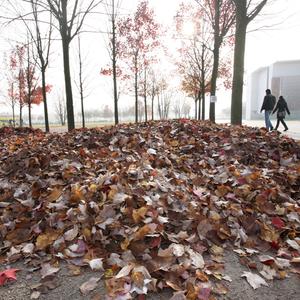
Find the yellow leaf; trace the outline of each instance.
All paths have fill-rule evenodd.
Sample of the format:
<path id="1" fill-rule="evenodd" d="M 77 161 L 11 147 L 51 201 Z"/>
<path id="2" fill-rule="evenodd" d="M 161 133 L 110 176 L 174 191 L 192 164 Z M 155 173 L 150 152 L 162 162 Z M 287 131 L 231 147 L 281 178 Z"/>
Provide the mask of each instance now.
<path id="1" fill-rule="evenodd" d="M 267 225 L 263 223 L 260 223 L 261 227 L 261 232 L 260 236 L 262 240 L 269 242 L 278 241 L 279 237 L 279 233 L 278 233 L 272 228 Z"/>
<path id="2" fill-rule="evenodd" d="M 171 146 L 173 147 L 177 147 L 179 144 L 180 143 L 176 140 L 172 140 L 170 143 Z"/>
<path id="3" fill-rule="evenodd" d="M 115 272 L 111 269 L 106 269 L 104 275 L 105 278 L 109 278 L 113 277 L 114 273 Z"/>
<path id="4" fill-rule="evenodd" d="M 144 277 L 142 273 L 140 272 L 133 272 L 131 275 L 131 277 L 132 281 L 137 285 L 135 286 L 142 287 L 143 287 L 144 281 Z"/>
<path id="5" fill-rule="evenodd" d="M 36 244 L 36 248 L 39 250 L 43 250 L 50 245 L 59 237 L 60 233 L 61 232 L 51 231 L 50 232 L 43 234 L 42 234 L 37 237 Z"/>
<path id="6" fill-rule="evenodd" d="M 121 248 L 124 252 L 125 251 L 127 250 L 130 243 L 130 241 L 126 238 L 125 240 L 121 242 Z"/>
<path id="7" fill-rule="evenodd" d="M 145 213 L 146 215 L 148 209 L 146 208 L 148 207 L 142 207 L 138 209 L 134 209 L 132 213 L 132 216 L 135 223 L 139 223 L 145 216 Z"/>
<path id="8" fill-rule="evenodd" d="M 57 188 L 54 188 L 48 196 L 47 199 L 49 202 L 53 202 L 57 200 L 62 194 L 62 190 Z"/>
<path id="9" fill-rule="evenodd" d="M 197 279 L 198 279 L 203 282 L 208 282 L 209 280 L 209 279 L 206 274 L 205 274 L 202 272 L 198 270 L 196 270 L 196 275 Z"/>

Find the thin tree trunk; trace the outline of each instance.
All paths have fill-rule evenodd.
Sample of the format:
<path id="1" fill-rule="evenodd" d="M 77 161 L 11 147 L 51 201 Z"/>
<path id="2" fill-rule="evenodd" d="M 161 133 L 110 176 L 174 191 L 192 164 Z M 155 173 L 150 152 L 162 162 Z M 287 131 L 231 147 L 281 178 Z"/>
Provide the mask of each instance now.
<path id="1" fill-rule="evenodd" d="M 15 107 L 16 106 L 12 105 L 12 109 L 13 121 L 13 127 L 15 127 Z"/>
<path id="2" fill-rule="evenodd" d="M 42 91 L 43 97 L 44 111 L 45 127 L 45 131 L 48 132 L 50 131 L 49 124 L 48 113 L 47 98 L 46 93 L 47 95 L 46 88 L 46 83 L 45 74 L 45 70 L 42 70 Z"/>
<path id="3" fill-rule="evenodd" d="M 78 34 L 78 44 L 79 68 L 79 90 L 80 96 L 81 108 L 82 124 L 82 128 L 85 128 L 85 121 L 84 104 L 84 99 L 83 82 L 82 76 L 83 72 L 82 63 L 81 51 L 81 47 L 80 38 Z"/>
<path id="4" fill-rule="evenodd" d="M 195 107 L 195 118 L 197 121 L 197 116 L 198 108 L 197 110 L 198 105 L 197 107 L 197 102 L 198 100 L 196 96 L 195 99 L 194 103 Z"/>
<path id="5" fill-rule="evenodd" d="M 158 104 L 158 111 L 160 119 L 162 119 L 162 110 L 160 100 L 160 96 L 158 92 L 157 96 Z"/>
<path id="6" fill-rule="evenodd" d="M 112 59 L 113 75 L 113 79 L 114 99 L 114 111 L 115 123 L 116 125 L 119 123 L 118 108 L 118 101 L 117 82 L 117 71 L 116 52 L 116 35 L 115 16 L 115 1 L 113 0 L 112 3 Z"/>
<path id="7" fill-rule="evenodd" d="M 22 105 L 20 105 L 20 109 L 19 122 L 19 126 L 22 127 L 23 126 L 22 111 L 22 107 L 23 109 Z"/>
<path id="8" fill-rule="evenodd" d="M 74 130 L 75 126 L 74 114 L 73 103 L 72 89 L 71 82 L 70 68 L 69 51 L 69 42 L 68 42 L 65 37 L 62 41 L 63 51 L 64 72 L 65 81 L 66 97 L 67 115 L 68 131 Z"/>
<path id="9" fill-rule="evenodd" d="M 147 109 L 147 84 L 146 86 L 147 81 L 147 77 L 146 70 L 143 72 L 145 72 L 144 75 L 144 104 L 145 108 L 144 106 L 145 114 L 145 122 L 149 121 L 148 120 Z"/>
<path id="10" fill-rule="evenodd" d="M 80 82 L 80 93 L 81 107 L 82 123 L 82 127 L 85 128 L 85 119 L 84 106 L 84 102 L 83 89 L 82 82 Z"/>
<path id="11" fill-rule="evenodd" d="M 22 82 L 21 71 L 19 71 L 19 106 L 20 104 L 19 111 L 20 111 L 19 116 L 19 126 L 22 127 L 23 125 L 22 112 L 23 106 L 22 91 L 21 80 Z"/>
<path id="12" fill-rule="evenodd" d="M 201 65 L 201 89 L 202 107 L 202 120 L 205 120 L 205 85 L 206 87 L 205 80 L 205 58 L 204 60 L 205 50 L 204 45 L 202 45 Z M 200 120 L 200 117 L 199 118 Z"/>
<path id="13" fill-rule="evenodd" d="M 31 102 L 29 102 L 28 107 L 29 121 L 29 127 L 32 128 L 32 124 L 31 113 Z"/>
<path id="14" fill-rule="evenodd" d="M 205 98 L 205 93 L 206 92 L 202 93 L 202 120 L 205 120 L 205 100 L 206 96 Z"/>
<path id="15" fill-rule="evenodd" d="M 201 92 L 199 89 L 198 98 L 199 99 L 198 106 L 198 120 L 200 120 L 201 116 L 201 99 L 202 101 Z"/>
<path id="16" fill-rule="evenodd" d="M 232 89 L 231 108 L 231 124 L 238 125 L 242 125 L 242 98 L 243 94 L 244 64 L 244 58 L 246 41 L 246 37 L 247 21 L 243 20 L 243 16 L 237 16 L 237 27 L 235 37 L 235 39 L 239 41 L 238 43 L 235 43 L 234 56 L 233 79 Z"/>
<path id="17" fill-rule="evenodd" d="M 147 97 L 148 96 L 144 95 L 144 103 L 145 109 L 144 107 L 145 115 L 145 122 L 149 121 L 148 120 L 147 109 Z"/>
<path id="18" fill-rule="evenodd" d="M 219 49 L 217 46 L 214 50 L 214 59 L 212 75 L 211 80 L 211 96 L 216 96 L 216 89 L 218 73 L 219 63 Z M 214 102 L 210 102 L 210 109 L 209 113 L 210 119 L 211 122 L 215 122 L 215 104 Z"/>
<path id="19" fill-rule="evenodd" d="M 215 13 L 215 18 L 214 39 L 213 60 L 214 60 L 211 81 L 211 96 L 216 96 L 216 90 L 218 74 L 219 62 L 220 42 L 220 1 L 215 1 L 214 5 Z M 210 102 L 210 109 L 209 114 L 210 120 L 211 122 L 215 122 L 215 104 L 214 102 Z"/>
<path id="20" fill-rule="evenodd" d="M 151 101 L 151 116 L 152 114 L 151 118 L 152 116 L 152 122 L 154 119 L 154 97 L 155 99 L 154 93 L 153 93 Z"/>
<path id="21" fill-rule="evenodd" d="M 138 78 L 137 61 L 137 56 L 135 56 L 135 83 L 134 81 L 135 87 L 134 85 L 135 91 L 135 123 L 138 123 Z"/>

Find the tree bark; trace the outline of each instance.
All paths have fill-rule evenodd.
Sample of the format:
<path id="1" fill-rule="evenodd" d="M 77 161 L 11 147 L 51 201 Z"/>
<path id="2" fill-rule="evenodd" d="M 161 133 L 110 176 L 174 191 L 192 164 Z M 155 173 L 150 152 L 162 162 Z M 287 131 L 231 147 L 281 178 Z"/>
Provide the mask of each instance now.
<path id="1" fill-rule="evenodd" d="M 234 58 L 233 77 L 232 86 L 231 109 L 231 124 L 236 125 L 242 125 L 242 99 L 243 95 L 244 73 L 244 60 L 246 40 L 246 36 L 247 22 L 243 18 L 243 16 L 237 16 L 237 27 L 236 31 L 235 38 L 238 43 L 235 43 L 234 54 Z"/>
<path id="2" fill-rule="evenodd" d="M 220 44 L 221 46 L 220 39 L 220 1 L 215 1 L 214 5 L 215 13 L 215 17 L 214 24 L 215 22 L 214 35 L 214 39 L 213 60 L 213 67 L 211 81 L 211 96 L 216 96 L 216 90 L 218 74 L 219 64 L 219 60 Z M 209 113 L 210 121 L 214 123 L 215 121 L 215 104 L 214 102 L 210 102 L 210 108 Z"/>
<path id="3" fill-rule="evenodd" d="M 205 95 L 205 91 L 202 95 L 202 118 L 200 119 L 205 120 L 205 102 L 206 98 Z"/>
<path id="4" fill-rule="evenodd" d="M 13 127 L 15 127 L 15 107 L 13 104 L 12 108 L 13 122 Z"/>
<path id="5" fill-rule="evenodd" d="M 204 60 L 205 52 L 205 48 L 203 44 L 202 46 L 201 64 L 201 83 L 202 107 L 202 120 L 205 120 L 205 85 L 206 87 L 205 78 L 205 58 Z"/>
<path id="6" fill-rule="evenodd" d="M 48 113 L 47 98 L 46 93 L 47 95 L 46 88 L 46 83 L 45 74 L 45 70 L 42 70 L 42 89 L 43 99 L 44 109 L 45 127 L 45 131 L 48 132 L 50 131 L 49 124 Z"/>
<path id="7" fill-rule="evenodd" d="M 146 70 L 145 68 L 144 75 L 144 104 L 145 108 L 144 106 L 145 114 L 145 122 L 149 121 L 148 120 L 147 109 L 147 75 Z"/>
<path id="8" fill-rule="evenodd" d="M 67 39 L 68 38 L 62 39 L 63 52 L 64 72 L 65 81 L 66 95 L 67 116 L 68 130 L 69 131 L 73 130 L 75 127 L 74 113 L 73 104 L 73 99 L 71 81 L 70 69 L 69 50 L 69 43 Z"/>
<path id="9" fill-rule="evenodd" d="M 81 48 L 81 44 L 80 37 L 78 34 L 78 50 L 79 68 L 79 88 L 81 107 L 82 124 L 82 128 L 85 128 L 85 121 L 84 104 L 84 96 L 83 79 L 83 70 L 82 63 Z"/>
<path id="10" fill-rule="evenodd" d="M 250 1 L 244 0 L 232 0 L 235 4 L 236 8 L 236 27 L 235 38 L 234 61 L 233 77 L 232 86 L 231 109 L 231 124 L 236 125 L 242 125 L 242 102 L 244 78 L 244 62 L 246 39 L 246 32 L 248 24 L 259 14 L 263 7 L 267 4 L 268 0 L 263 0 L 257 3 L 257 5 L 253 8 L 249 9 Z"/>
<path id="11" fill-rule="evenodd" d="M 80 82 L 80 93 L 81 107 L 82 123 L 82 128 L 85 128 L 85 119 L 84 106 L 84 102 L 83 87 L 82 82 Z"/>
<path id="12" fill-rule="evenodd" d="M 155 94 L 153 91 L 152 95 L 151 104 L 151 116 L 153 122 L 154 119 L 154 104 Z"/>
<path id="13" fill-rule="evenodd" d="M 31 108 L 31 104 L 29 101 L 28 107 L 29 121 L 29 127 L 32 128 L 32 123 Z"/>
<path id="14" fill-rule="evenodd" d="M 72 86 L 71 82 L 70 65 L 70 61 L 69 48 L 71 39 L 68 35 L 69 31 L 68 23 L 67 6 L 67 1 L 62 1 L 61 5 L 62 17 L 60 24 L 60 29 L 62 40 L 63 55 L 64 71 L 65 83 L 66 97 L 67 115 L 68 131 L 75 129 L 74 111 L 73 104 Z"/>
<path id="15" fill-rule="evenodd" d="M 199 100 L 198 105 L 198 118 L 196 119 L 200 120 L 201 118 L 201 105 L 202 95 L 201 90 L 199 90 L 198 95 L 198 102 Z"/>
<path id="16" fill-rule="evenodd" d="M 138 78 L 137 61 L 137 54 L 134 59 L 135 69 L 135 80 L 134 84 L 135 92 L 135 123 L 138 123 Z"/>
<path id="17" fill-rule="evenodd" d="M 19 126 L 22 127 L 23 127 L 22 111 L 22 107 L 23 109 L 22 105 L 20 105 L 20 109 L 19 122 Z"/>
<path id="18" fill-rule="evenodd" d="M 112 58 L 113 76 L 113 80 L 114 100 L 114 111 L 115 123 L 116 125 L 119 123 L 118 106 L 118 101 L 117 82 L 117 74 L 116 49 L 116 34 L 115 15 L 115 1 L 113 0 L 112 3 Z"/>
<path id="19" fill-rule="evenodd" d="M 205 83 L 200 84 L 202 85 L 201 90 L 202 107 L 202 112 L 201 119 L 204 120 L 205 118 Z M 200 121 L 200 117 L 199 115 L 199 119 Z"/>

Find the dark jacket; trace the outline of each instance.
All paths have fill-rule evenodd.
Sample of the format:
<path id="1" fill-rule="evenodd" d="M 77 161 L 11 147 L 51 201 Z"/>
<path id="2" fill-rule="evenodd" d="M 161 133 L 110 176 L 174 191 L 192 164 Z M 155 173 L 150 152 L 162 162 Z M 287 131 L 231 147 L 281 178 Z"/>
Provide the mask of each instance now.
<path id="1" fill-rule="evenodd" d="M 277 118 L 284 118 L 284 115 L 281 115 L 280 112 L 287 112 L 290 116 L 290 112 L 289 109 L 287 105 L 287 102 L 282 98 L 280 99 L 279 99 L 274 110 L 273 111 L 273 115 L 277 110 Z"/>
<path id="2" fill-rule="evenodd" d="M 264 99 L 261 109 L 261 113 L 264 109 L 266 111 L 272 111 L 275 105 L 276 101 L 276 99 L 274 95 L 270 94 L 269 94 L 265 96 Z"/>

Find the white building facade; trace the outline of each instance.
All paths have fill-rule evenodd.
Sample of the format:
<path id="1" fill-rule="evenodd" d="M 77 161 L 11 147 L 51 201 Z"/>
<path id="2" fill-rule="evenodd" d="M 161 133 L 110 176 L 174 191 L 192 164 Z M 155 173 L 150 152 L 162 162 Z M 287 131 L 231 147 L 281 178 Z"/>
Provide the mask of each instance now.
<path id="1" fill-rule="evenodd" d="M 288 106 L 291 112 L 291 118 L 296 119 L 300 119 L 300 60 L 295 60 L 293 61 L 280 61 L 266 67 L 261 68 L 252 73 L 249 79 L 248 84 L 246 108 L 246 117 L 248 120 L 255 119 L 259 119 L 263 117 L 260 111 L 265 93 L 265 91 L 268 87 L 276 97 L 276 100 L 281 95 L 287 100 Z"/>

